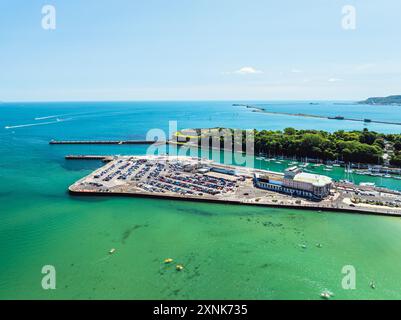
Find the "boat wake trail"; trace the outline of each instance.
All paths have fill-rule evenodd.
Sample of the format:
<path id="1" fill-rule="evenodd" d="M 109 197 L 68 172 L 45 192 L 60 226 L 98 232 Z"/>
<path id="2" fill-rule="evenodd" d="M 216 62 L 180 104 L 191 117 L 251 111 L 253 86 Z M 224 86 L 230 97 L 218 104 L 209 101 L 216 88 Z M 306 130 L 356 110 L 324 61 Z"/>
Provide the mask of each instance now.
<path id="1" fill-rule="evenodd" d="M 101 258 L 98 260 L 94 261 L 94 264 L 96 264 L 109 260 L 111 256 L 108 256 Z"/>
<path id="2" fill-rule="evenodd" d="M 35 117 L 34 120 L 36 121 L 40 120 L 44 120 L 56 118 L 70 116 L 75 116 L 88 115 L 96 113 L 97 112 L 81 112 L 77 113 L 69 113 L 54 115 L 43 116 L 39 117 Z"/>
<path id="3" fill-rule="evenodd" d="M 37 126 L 46 125 L 54 124 L 62 122 L 64 122 L 72 120 L 72 118 L 64 119 L 60 119 L 58 117 L 56 121 L 52 121 L 37 123 L 26 124 L 10 126 L 5 126 L 5 129 L 11 129 L 27 127 Z"/>
<path id="4" fill-rule="evenodd" d="M 53 115 L 41 117 L 37 117 L 33 119 L 35 120 L 43 120 L 55 118 L 65 116 L 70 114 L 62 114 L 60 115 Z"/>

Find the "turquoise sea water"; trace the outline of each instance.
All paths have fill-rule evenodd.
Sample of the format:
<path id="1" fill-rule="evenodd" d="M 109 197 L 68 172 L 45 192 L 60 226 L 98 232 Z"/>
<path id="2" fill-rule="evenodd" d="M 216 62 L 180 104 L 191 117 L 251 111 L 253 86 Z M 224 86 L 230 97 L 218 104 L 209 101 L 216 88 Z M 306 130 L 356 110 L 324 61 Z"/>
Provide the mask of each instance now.
<path id="1" fill-rule="evenodd" d="M 0 105 L 0 198 L 1 202 L 0 217 L 0 298 L 79 299 L 119 298 L 158 299 L 238 298 L 255 299 L 319 299 L 320 292 L 326 288 L 334 293 L 336 299 L 360 298 L 375 299 L 400 299 L 401 275 L 398 267 L 401 256 L 401 219 L 348 214 L 232 206 L 214 204 L 144 199 L 72 197 L 67 193 L 68 186 L 102 164 L 95 161 L 64 161 L 65 154 L 145 154 L 147 146 L 48 146 L 49 139 L 142 139 L 150 128 L 168 130 L 168 120 L 178 120 L 178 128 L 216 126 L 267 129 L 282 129 L 288 126 L 329 130 L 363 129 L 364 125 L 360 123 L 266 115 L 252 112 L 248 109 L 231 106 L 232 102 L 105 102 L 101 103 L 17 103 Z M 347 106 L 324 102 L 319 106 L 298 102 L 262 103 L 284 112 L 315 113 L 327 109 L 330 114 L 401 121 L 401 113 L 393 111 L 395 107 Z M 46 291 L 41 288 L 42 265 L 55 265 L 57 273 L 57 290 Z M 341 286 L 343 265 L 353 265 L 357 273 L 357 290 L 343 290 Z M 375 131 L 400 133 L 400 126 L 368 124 L 368 128 Z M 287 165 L 255 161 L 255 166 L 281 171 Z M 164 265 L 162 260 L 169 257 L 186 266 L 182 272 L 176 272 L 173 265 Z M 400 190 L 401 181 L 383 179 L 382 183 Z M 372 279 L 376 284 L 375 291 L 368 286 Z M 112 247 L 117 249 L 114 255 L 107 254 Z M 341 176 L 343 171 L 334 171 L 330 174 Z M 357 177 L 369 181 L 370 177 Z"/>

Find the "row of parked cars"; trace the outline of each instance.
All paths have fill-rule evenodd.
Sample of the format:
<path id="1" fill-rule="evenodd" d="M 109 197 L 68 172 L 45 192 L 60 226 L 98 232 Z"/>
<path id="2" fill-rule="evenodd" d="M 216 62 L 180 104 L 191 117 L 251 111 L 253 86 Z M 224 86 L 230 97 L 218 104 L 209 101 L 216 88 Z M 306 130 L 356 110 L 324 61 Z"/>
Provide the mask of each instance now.
<path id="1" fill-rule="evenodd" d="M 230 181 L 226 180 L 222 178 L 215 178 L 207 176 L 201 175 L 195 175 L 194 177 L 186 176 L 179 176 L 173 177 L 176 179 L 184 182 L 202 186 L 220 191 L 232 191 L 234 188 L 236 184 Z"/>
<path id="2" fill-rule="evenodd" d="M 138 169 L 142 164 L 146 162 L 146 160 L 142 159 L 138 160 L 136 160 L 128 162 L 119 168 L 121 170 L 125 170 L 125 172 L 121 171 L 121 173 L 118 177 L 117 179 L 122 180 L 126 180 L 129 176 L 133 175 L 134 172 L 138 170 Z"/>
<path id="3" fill-rule="evenodd" d="M 159 177 L 158 181 L 165 183 L 178 187 L 181 187 L 178 191 L 172 190 L 175 192 L 180 192 L 182 188 L 188 189 L 194 191 L 201 193 L 207 193 L 213 195 L 220 193 L 220 191 L 214 190 L 214 189 L 198 185 L 193 184 L 183 181 L 181 181 L 177 179 L 178 177 L 173 178 L 171 177 Z"/>

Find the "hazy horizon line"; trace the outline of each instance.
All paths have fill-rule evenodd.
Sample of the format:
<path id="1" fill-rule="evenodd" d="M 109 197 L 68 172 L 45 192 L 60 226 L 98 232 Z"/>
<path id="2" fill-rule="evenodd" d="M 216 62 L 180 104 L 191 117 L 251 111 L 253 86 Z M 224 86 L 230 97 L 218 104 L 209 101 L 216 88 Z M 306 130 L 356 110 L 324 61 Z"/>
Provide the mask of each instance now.
<path id="1" fill-rule="evenodd" d="M 228 99 L 170 99 L 172 100 L 166 99 L 138 99 L 136 100 L 0 100 L 0 104 L 15 103 L 90 103 L 97 102 L 95 103 L 106 102 L 104 103 L 111 102 L 201 102 L 205 101 L 214 102 L 231 102 L 235 103 L 256 102 L 269 102 L 267 101 L 276 102 L 330 102 L 334 101 L 343 102 L 357 102 L 363 100 L 347 99 L 254 99 L 256 100 L 248 99 L 247 100 L 241 99 L 236 100 Z"/>

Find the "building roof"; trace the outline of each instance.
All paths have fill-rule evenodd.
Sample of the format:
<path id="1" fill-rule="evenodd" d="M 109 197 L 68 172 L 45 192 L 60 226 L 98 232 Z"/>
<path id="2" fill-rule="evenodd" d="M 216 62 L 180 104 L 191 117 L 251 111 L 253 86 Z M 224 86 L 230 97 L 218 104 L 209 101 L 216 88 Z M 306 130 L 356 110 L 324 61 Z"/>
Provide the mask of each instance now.
<path id="1" fill-rule="evenodd" d="M 204 174 L 207 176 L 209 176 L 214 178 L 223 179 L 234 182 L 238 180 L 238 177 L 231 175 L 222 174 L 217 172 L 208 172 Z"/>
<path id="2" fill-rule="evenodd" d="M 269 180 L 269 183 L 275 185 L 279 185 L 279 186 L 283 185 L 283 181 L 275 180 Z"/>
<path id="3" fill-rule="evenodd" d="M 329 177 L 321 175 L 302 172 L 295 175 L 296 176 L 292 179 L 295 181 L 309 183 L 317 187 L 322 187 L 324 186 L 332 183 L 332 179 Z"/>

